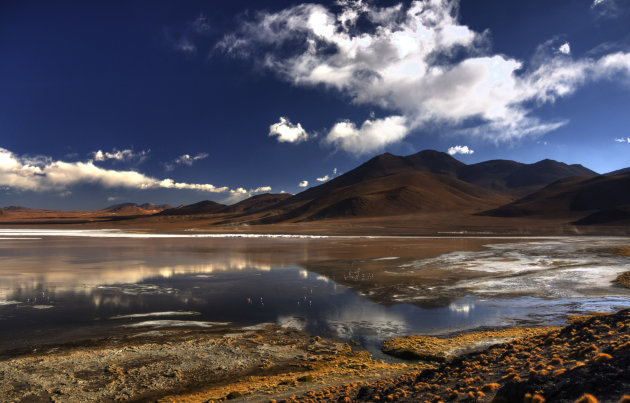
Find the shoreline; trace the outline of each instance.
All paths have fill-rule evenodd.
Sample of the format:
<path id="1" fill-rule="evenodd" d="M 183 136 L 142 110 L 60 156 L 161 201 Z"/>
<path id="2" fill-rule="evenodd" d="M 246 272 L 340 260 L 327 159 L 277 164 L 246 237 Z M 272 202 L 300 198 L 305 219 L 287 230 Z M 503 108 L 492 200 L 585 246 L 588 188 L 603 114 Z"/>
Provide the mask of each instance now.
<path id="1" fill-rule="evenodd" d="M 221 401 L 335 401 L 347 398 L 351 401 L 414 401 L 423 400 L 464 401 L 521 401 L 528 392 L 553 401 L 572 401 L 589 392 L 603 401 L 616 401 L 630 390 L 630 377 L 620 376 L 598 386 L 594 381 L 584 381 L 590 377 L 601 382 L 600 377 L 612 372 L 630 375 L 630 367 L 624 367 L 630 360 L 630 309 L 618 313 L 572 318 L 569 325 L 559 328 L 509 329 L 514 337 L 507 341 L 456 355 L 443 362 L 408 361 L 396 364 L 374 360 L 366 351 L 352 348 L 350 344 L 315 336 L 293 329 L 269 325 L 238 329 L 229 328 L 201 330 L 186 329 L 145 332 L 131 336 L 93 340 L 69 344 L 41 346 L 36 350 L 0 357 L 0 372 L 5 380 L 0 388 L 0 396 L 9 401 L 28 399 L 62 401 L 70 399 L 87 401 L 125 399 L 148 399 L 162 402 Z M 482 345 L 487 338 L 495 339 L 506 331 L 492 331 L 464 333 Z"/>

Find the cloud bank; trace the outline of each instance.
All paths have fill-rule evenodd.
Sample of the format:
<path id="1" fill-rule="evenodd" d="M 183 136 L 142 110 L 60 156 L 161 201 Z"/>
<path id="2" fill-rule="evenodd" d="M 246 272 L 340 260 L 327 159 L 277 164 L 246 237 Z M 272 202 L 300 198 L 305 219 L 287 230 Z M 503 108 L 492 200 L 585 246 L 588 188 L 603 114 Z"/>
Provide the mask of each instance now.
<path id="1" fill-rule="evenodd" d="M 296 86 L 324 87 L 340 92 L 356 104 L 376 106 L 392 113 L 390 117 L 365 121 L 360 127 L 353 122 L 343 121 L 334 125 L 324 141 L 354 154 L 369 153 L 401 140 L 414 130 L 431 129 L 438 125 L 464 135 L 483 138 L 495 142 L 513 141 L 528 136 L 540 135 L 565 125 L 567 121 L 563 119 L 544 121 L 532 114 L 542 105 L 570 95 L 587 82 L 630 76 L 630 53 L 619 52 L 595 58 L 572 59 L 569 43 L 563 44 L 550 54 L 528 63 L 506 55 L 493 53 L 489 47 L 489 33 L 475 31 L 459 22 L 458 1 L 442 0 L 413 1 L 409 6 L 401 4 L 382 8 L 363 1 L 342 0 L 330 8 L 317 4 L 302 4 L 273 13 L 261 12 L 242 22 L 237 31 L 225 36 L 215 48 L 233 57 L 249 59 Z M 280 142 L 304 138 L 294 134 L 282 134 L 270 129 L 270 135 L 277 135 Z M 282 118 L 277 128 L 285 126 Z M 297 133 L 296 127 L 286 126 Z"/>
<path id="2" fill-rule="evenodd" d="M 154 189 L 158 188 L 195 190 L 214 193 L 237 192 L 240 188 L 233 190 L 226 186 L 218 187 L 211 184 L 201 184 L 181 182 L 176 182 L 172 179 L 157 179 L 135 171 L 105 169 L 95 165 L 93 159 L 86 162 L 71 162 L 57 161 L 47 157 L 27 157 L 19 156 L 8 150 L 0 147 L 0 186 L 20 190 L 39 191 L 62 191 L 72 186 L 82 184 L 93 184 L 109 188 Z M 272 187 L 264 186 L 244 192 L 250 194 L 270 191 Z"/>

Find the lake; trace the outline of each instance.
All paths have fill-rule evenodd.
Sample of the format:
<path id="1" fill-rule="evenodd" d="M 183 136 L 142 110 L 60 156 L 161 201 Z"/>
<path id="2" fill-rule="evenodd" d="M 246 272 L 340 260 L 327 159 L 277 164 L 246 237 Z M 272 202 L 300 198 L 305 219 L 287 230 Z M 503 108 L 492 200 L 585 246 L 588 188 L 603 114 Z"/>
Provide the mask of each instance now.
<path id="1" fill-rule="evenodd" d="M 630 307 L 630 291 L 611 282 L 621 273 L 630 270 L 630 256 L 623 253 L 630 248 L 630 239 L 593 237 L 484 238 L 293 237 L 289 236 L 237 236 L 193 234 L 153 234 L 107 230 L 46 230 L 0 229 L 0 351 L 29 348 L 38 344 L 68 342 L 89 338 L 181 327 L 225 328 L 274 323 L 300 329 L 312 334 L 356 341 L 380 358 L 380 343 L 387 338 L 411 334 L 447 334 L 474 329 L 529 325 L 565 324 L 567 314 L 613 311 Z"/>

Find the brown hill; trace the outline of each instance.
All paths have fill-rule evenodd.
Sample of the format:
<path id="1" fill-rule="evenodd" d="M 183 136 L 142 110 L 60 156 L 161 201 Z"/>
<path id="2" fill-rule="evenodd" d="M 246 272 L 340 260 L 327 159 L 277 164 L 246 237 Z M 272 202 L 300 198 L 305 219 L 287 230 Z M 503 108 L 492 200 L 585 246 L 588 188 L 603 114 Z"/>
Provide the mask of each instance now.
<path id="1" fill-rule="evenodd" d="M 396 156 L 389 153 L 382 154 L 373 158 L 356 168 L 324 184 L 310 188 L 285 201 L 282 205 L 286 207 L 295 207 L 304 203 L 324 196 L 339 188 L 360 183 L 366 180 L 407 171 L 427 172 L 445 175 L 474 185 L 520 197 L 537 190 L 557 180 L 574 176 L 596 176 L 596 173 L 580 165 L 569 165 L 551 160 L 545 160 L 532 164 L 527 164 L 506 160 L 494 160 L 475 164 L 467 165 L 445 153 L 432 150 L 425 150 L 409 156 Z"/>
<path id="2" fill-rule="evenodd" d="M 267 193 L 256 195 L 232 205 L 226 207 L 219 212 L 224 213 L 253 213 L 270 208 L 279 203 L 293 196 L 292 194 L 283 193 L 281 194 L 276 194 Z"/>
<path id="3" fill-rule="evenodd" d="M 605 174 L 608 175 L 614 175 L 625 174 L 630 173 L 630 167 L 626 168 L 625 168 L 614 171 Z"/>
<path id="4" fill-rule="evenodd" d="M 351 185 L 336 187 L 329 192 L 293 208 L 287 209 L 284 213 L 259 220 L 259 223 L 271 223 L 287 221 L 293 222 L 308 221 L 330 218 L 390 216 L 425 212 L 438 212 L 458 210 L 477 211 L 508 201 L 510 199 L 495 192 L 443 175 L 409 170 L 366 180 Z"/>
<path id="5" fill-rule="evenodd" d="M 97 210 L 76 210 L 72 211 L 36 209 L 17 206 L 11 206 L 0 208 L 0 222 L 7 223 L 79 223 L 108 220 L 152 215 L 158 213 L 163 210 L 165 206 L 148 203 L 139 205 L 132 203 L 124 203 Z"/>
<path id="6" fill-rule="evenodd" d="M 189 215 L 212 214 L 217 213 L 226 208 L 227 206 L 223 204 L 218 203 L 209 200 L 205 200 L 200 202 L 189 205 L 185 205 L 174 208 L 164 210 L 156 215 Z"/>
<path id="7" fill-rule="evenodd" d="M 528 196 L 498 208 L 482 213 L 485 215 L 501 217 L 521 217 L 532 216 L 545 217 L 572 216 L 579 219 L 576 224 L 592 224 L 613 223 L 627 218 L 630 210 L 630 173 L 620 175 L 602 175 L 594 177 L 575 177 L 558 181 Z"/>
<path id="8" fill-rule="evenodd" d="M 137 215 L 142 215 L 155 214 L 160 212 L 166 209 L 173 208 L 169 205 L 158 205 L 151 203 L 135 204 L 137 203 L 123 203 L 121 204 L 113 205 L 101 210 L 105 213 L 120 215 L 130 216 Z"/>
<path id="9" fill-rule="evenodd" d="M 518 197 L 522 197 L 558 180 L 576 176 L 594 176 L 598 174 L 578 164 L 570 165 L 548 159 L 531 164 L 525 164 L 509 160 L 493 160 L 460 167 L 457 171 L 457 178 L 484 187 L 511 194 Z"/>

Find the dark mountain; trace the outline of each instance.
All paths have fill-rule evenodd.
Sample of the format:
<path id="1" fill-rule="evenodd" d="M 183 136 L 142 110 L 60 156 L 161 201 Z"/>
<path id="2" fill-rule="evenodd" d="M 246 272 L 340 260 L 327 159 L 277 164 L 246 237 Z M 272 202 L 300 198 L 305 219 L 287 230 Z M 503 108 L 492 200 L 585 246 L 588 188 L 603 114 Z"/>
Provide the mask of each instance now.
<path id="1" fill-rule="evenodd" d="M 356 168 L 319 186 L 310 188 L 281 203 L 279 207 L 287 209 L 294 209 L 308 202 L 328 195 L 340 188 L 357 184 L 367 180 L 408 171 L 418 171 L 444 175 L 488 189 L 508 194 L 512 196 L 521 197 L 539 189 L 559 179 L 580 175 L 597 175 L 596 173 L 580 165 L 570 165 L 550 160 L 544 160 L 531 165 L 507 160 L 495 160 L 469 165 L 464 164 L 446 153 L 430 150 L 426 150 L 406 157 L 393 155 L 389 153 L 382 154 L 373 158 Z"/>
<path id="2" fill-rule="evenodd" d="M 560 180 L 530 195 L 501 207 L 482 213 L 486 215 L 505 217 L 523 217 L 528 216 L 551 217 L 566 216 L 583 217 L 575 223 L 582 224 L 592 224 L 607 223 L 625 219 L 630 211 L 630 173 L 621 175 L 601 175 L 594 177 L 576 177 Z"/>
<path id="3" fill-rule="evenodd" d="M 431 150 L 426 150 L 406 157 L 385 153 L 375 157 L 354 169 L 321 185 L 309 188 L 280 204 L 284 207 L 295 206 L 327 195 L 339 188 L 357 184 L 367 180 L 407 171 L 418 171 L 439 173 L 454 176 L 457 168 L 465 165 L 445 153 Z"/>
<path id="4" fill-rule="evenodd" d="M 606 175 L 614 175 L 625 174 L 630 173 L 630 167 L 626 168 L 625 168 L 610 172 L 605 174 Z"/>
<path id="5" fill-rule="evenodd" d="M 209 200 L 205 200 L 200 202 L 189 205 L 181 206 L 174 208 L 167 209 L 157 214 L 158 215 L 187 215 L 210 214 L 217 213 L 226 208 L 228 206 L 221 204 Z"/>
<path id="6" fill-rule="evenodd" d="M 402 158 L 410 162 L 415 170 L 440 174 L 443 174 L 449 176 L 459 177 L 457 172 L 467 165 L 457 160 L 448 154 L 433 150 L 425 150 Z"/>
<path id="7" fill-rule="evenodd" d="M 405 169 L 404 171 L 361 181 L 347 186 L 336 187 L 326 194 L 287 210 L 283 213 L 259 220 L 260 223 L 270 223 L 286 221 L 308 221 L 329 218 L 389 216 L 417 213 L 427 213 L 459 210 L 478 211 L 510 200 L 503 195 L 444 175 Z"/>
<path id="8" fill-rule="evenodd" d="M 283 201 L 293 196 L 292 194 L 282 193 L 284 194 L 276 194 L 266 193 L 264 194 L 255 195 L 238 203 L 228 206 L 219 212 L 224 213 L 253 213 L 270 208 L 282 201 Z"/>
<path id="9" fill-rule="evenodd" d="M 524 196 L 560 179 L 576 176 L 594 176 L 598 174 L 578 164 L 570 165 L 548 159 L 531 164 L 525 164 L 507 160 L 493 160 L 460 167 L 457 172 L 457 178 L 484 187 L 511 194 L 518 197 Z"/>

